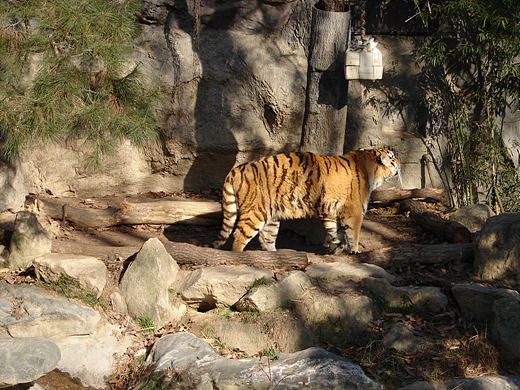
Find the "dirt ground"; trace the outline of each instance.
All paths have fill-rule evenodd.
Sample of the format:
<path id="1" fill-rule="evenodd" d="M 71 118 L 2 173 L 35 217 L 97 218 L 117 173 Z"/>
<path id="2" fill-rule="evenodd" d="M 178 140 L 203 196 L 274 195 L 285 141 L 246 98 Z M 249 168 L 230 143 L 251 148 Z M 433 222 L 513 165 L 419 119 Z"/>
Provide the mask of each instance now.
<path id="1" fill-rule="evenodd" d="M 456 377 L 470 377 L 502 373 L 497 351 L 489 340 L 485 330 L 464 320 L 450 294 L 450 288 L 455 283 L 472 281 L 471 264 L 452 264 L 440 266 L 421 266 L 411 263 L 408 267 L 387 270 L 398 277 L 398 285 L 437 286 L 449 297 L 449 308 L 446 313 L 427 317 L 417 317 L 395 313 L 387 313 L 368 327 L 355 346 L 344 351 L 325 343 L 323 347 L 361 365 L 366 374 L 390 390 L 420 380 L 446 380 Z M 165 225 L 141 225 L 94 229 L 79 228 L 67 222 L 53 220 L 41 215 L 37 217 L 42 225 L 52 236 L 52 252 L 91 255 L 105 262 L 109 271 L 110 286 L 101 298 L 109 302 L 110 293 L 120 276 L 126 259 L 138 251 L 147 238 L 157 237 L 163 242 L 184 242 L 201 246 L 210 246 L 218 235 L 221 226 Z M 439 240 L 416 225 L 409 215 L 400 211 L 398 201 L 383 205 L 371 205 L 365 217 L 360 238 L 360 251 L 367 251 L 387 247 L 420 244 L 437 244 Z M 112 322 L 121 324 L 135 339 L 135 346 L 121 357 L 119 373 L 108 380 L 112 389 L 127 389 L 133 385 L 141 373 L 137 360 L 140 351 L 150 347 L 160 336 L 182 330 L 191 331 L 196 334 L 199 329 L 193 316 L 178 324 L 174 324 L 150 333 L 144 332 L 130 319 L 110 310 L 110 305 L 98 307 Z M 395 322 L 403 322 L 412 327 L 416 333 L 430 341 L 430 347 L 419 354 L 408 354 L 385 350 L 382 344 L 383 336 Z M 276 247 L 325 254 L 323 245 L 314 245 L 291 229 L 282 229 Z M 115 196 L 96 199 L 66 199 L 67 204 L 76 207 L 103 208 L 121 203 L 125 198 Z M 0 269 L 0 282 L 38 284 L 33 271 Z M 144 201 L 172 196 L 179 197 L 219 199 L 218 194 L 161 194 L 144 194 L 132 197 L 132 201 Z M 0 233 L 7 248 L 15 215 L 3 212 L 0 216 Z M 212 340 L 214 347 L 227 357 L 242 357 L 241 351 L 232 351 Z M 445 216 L 448 208 L 440 204 L 428 203 L 429 210 Z M 259 249 L 259 243 L 254 241 L 246 249 Z"/>

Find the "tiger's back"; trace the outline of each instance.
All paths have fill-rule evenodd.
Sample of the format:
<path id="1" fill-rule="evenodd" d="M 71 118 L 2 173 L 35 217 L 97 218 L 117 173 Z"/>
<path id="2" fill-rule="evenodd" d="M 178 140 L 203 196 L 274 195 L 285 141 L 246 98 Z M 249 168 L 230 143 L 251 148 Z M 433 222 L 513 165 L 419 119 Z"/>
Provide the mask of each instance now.
<path id="1" fill-rule="evenodd" d="M 379 149 L 351 152 L 341 156 L 322 156 L 310 153 L 293 153 L 271 156 L 236 167 L 227 175 L 223 188 L 223 209 L 224 221 L 219 239 L 213 245 L 218 248 L 225 243 L 238 219 L 234 235 L 233 250 L 241 251 L 253 237 L 259 233 L 259 241 L 265 250 L 276 250 L 275 243 L 280 220 L 317 217 L 321 219 L 327 231 L 331 248 L 336 253 L 341 252 L 346 241 L 350 248 L 357 252 L 359 231 L 372 190 L 380 186 L 385 180 L 398 174 L 401 165 L 390 150 Z"/>

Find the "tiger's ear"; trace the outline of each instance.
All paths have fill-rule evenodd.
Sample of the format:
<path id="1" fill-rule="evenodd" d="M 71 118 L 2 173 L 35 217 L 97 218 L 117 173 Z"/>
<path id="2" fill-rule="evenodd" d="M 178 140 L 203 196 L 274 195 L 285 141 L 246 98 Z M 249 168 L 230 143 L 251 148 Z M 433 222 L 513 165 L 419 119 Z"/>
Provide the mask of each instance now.
<path id="1" fill-rule="evenodd" d="M 377 162 L 382 165 L 387 167 L 391 167 L 392 166 L 392 162 L 391 159 L 386 152 L 383 152 L 376 158 Z"/>

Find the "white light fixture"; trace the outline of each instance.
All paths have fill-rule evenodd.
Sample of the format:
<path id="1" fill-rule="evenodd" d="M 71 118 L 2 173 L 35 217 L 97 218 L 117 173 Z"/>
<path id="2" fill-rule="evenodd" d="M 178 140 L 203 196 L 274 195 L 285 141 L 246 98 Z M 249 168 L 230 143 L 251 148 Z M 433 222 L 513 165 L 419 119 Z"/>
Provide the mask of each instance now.
<path id="1" fill-rule="evenodd" d="M 377 44 L 373 38 L 367 39 L 365 35 L 365 0 L 363 0 L 361 10 L 361 39 L 354 41 L 348 43 L 348 47 L 345 58 L 345 79 L 350 80 L 375 81 L 377 79 L 382 79 L 383 71 L 382 53 L 376 48 Z"/>

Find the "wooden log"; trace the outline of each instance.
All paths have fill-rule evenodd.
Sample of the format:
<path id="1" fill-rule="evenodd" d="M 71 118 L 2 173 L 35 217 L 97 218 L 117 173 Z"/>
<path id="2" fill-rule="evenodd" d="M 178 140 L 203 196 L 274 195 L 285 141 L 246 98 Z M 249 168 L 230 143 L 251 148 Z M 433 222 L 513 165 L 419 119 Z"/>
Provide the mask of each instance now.
<path id="1" fill-rule="evenodd" d="M 403 246 L 394 248 L 386 248 L 378 249 L 368 252 L 348 255 L 345 261 L 353 261 L 373 264 L 385 268 L 412 266 L 416 264 L 426 265 L 441 264 L 451 264 L 461 262 L 473 262 L 474 254 L 473 244 L 469 243 L 460 243 L 458 244 L 420 245 Z"/>
<path id="2" fill-rule="evenodd" d="M 435 235 L 444 241 L 445 240 L 451 243 L 469 243 L 471 240 L 471 233 L 467 228 L 458 222 L 445 219 L 429 211 L 419 202 L 411 200 L 404 200 L 400 206 L 402 211 L 410 211 L 411 216 L 419 226 Z"/>
<path id="3" fill-rule="evenodd" d="M 102 228 L 119 225 L 158 224 L 184 224 L 207 225 L 220 225 L 222 221 L 221 205 L 213 201 L 167 200 L 139 203 L 131 203 L 124 201 L 116 207 L 109 207 L 104 209 L 82 208 L 72 207 L 51 199 L 28 198 L 28 202 L 35 204 L 39 212 L 54 219 L 66 220 L 78 226 L 88 228 Z"/>
<path id="4" fill-rule="evenodd" d="M 204 247 L 197 246 L 185 243 L 178 243 L 170 242 L 165 244 L 166 251 L 176 260 L 179 265 L 204 266 L 229 265 L 244 264 L 256 267 L 287 271 L 292 270 L 302 270 L 306 268 L 309 263 L 309 258 L 318 255 L 310 255 L 305 252 L 285 249 L 274 252 L 262 251 L 253 251 L 235 252 Z"/>
<path id="5" fill-rule="evenodd" d="M 212 266 L 224 264 L 246 264 L 251 266 L 282 270 L 305 269 L 308 264 L 314 263 L 337 262 L 357 262 L 374 264 L 384 268 L 412 266 L 418 264 L 427 265 L 463 262 L 469 262 L 473 260 L 473 244 L 420 245 L 404 246 L 393 248 L 383 248 L 367 252 L 342 256 L 323 256 L 299 251 L 283 249 L 275 252 L 259 251 L 253 251 L 235 252 L 195 246 L 187 243 L 175 243 L 171 242 L 165 244 L 166 251 L 181 265 L 200 266 Z"/>
<path id="6" fill-rule="evenodd" d="M 448 199 L 443 189 L 429 188 L 403 189 L 389 188 L 388 189 L 374 190 L 371 197 L 371 202 L 388 202 L 413 198 L 432 198 L 446 205 L 449 203 Z"/>

